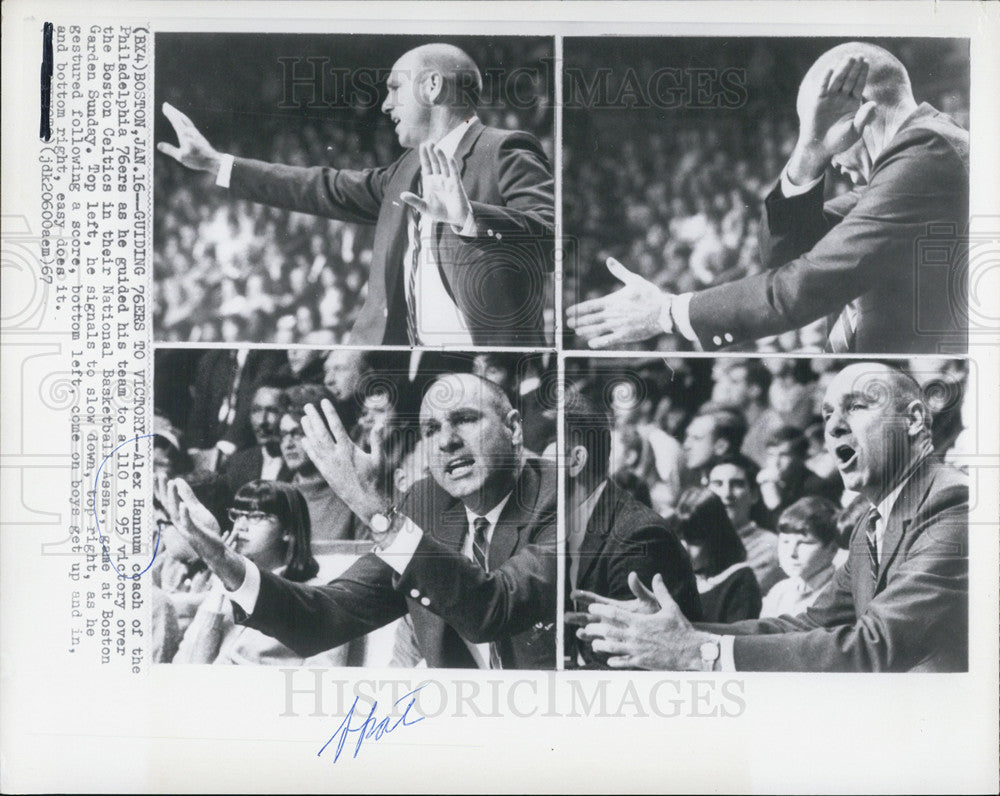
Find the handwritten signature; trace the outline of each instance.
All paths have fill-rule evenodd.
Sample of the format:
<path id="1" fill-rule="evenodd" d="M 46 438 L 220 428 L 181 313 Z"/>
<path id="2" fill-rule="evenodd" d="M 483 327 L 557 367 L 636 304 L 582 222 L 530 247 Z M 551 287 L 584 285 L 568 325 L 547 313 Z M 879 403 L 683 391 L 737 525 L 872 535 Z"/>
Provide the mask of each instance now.
<path id="1" fill-rule="evenodd" d="M 370 739 L 378 740 L 402 726 L 411 726 L 424 720 L 424 715 L 414 719 L 408 715 L 416 700 L 415 694 L 425 686 L 421 686 L 397 699 L 393 706 L 398 705 L 409 697 L 411 697 L 400 718 L 392 724 L 389 716 L 380 721 L 374 716 L 379 702 L 374 702 L 364 723 L 357 727 L 351 726 L 358 700 L 357 696 L 342 723 L 316 755 L 321 756 L 336 739 L 334 763 L 338 761 L 350 734 L 357 733 L 357 740 L 352 757 L 356 758 L 364 742 Z"/>

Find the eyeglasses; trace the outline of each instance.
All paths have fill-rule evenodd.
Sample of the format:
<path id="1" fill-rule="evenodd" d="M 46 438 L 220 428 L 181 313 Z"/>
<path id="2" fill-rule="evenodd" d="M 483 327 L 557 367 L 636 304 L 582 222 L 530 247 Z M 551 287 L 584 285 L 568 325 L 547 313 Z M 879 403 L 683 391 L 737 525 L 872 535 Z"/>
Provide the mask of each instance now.
<path id="1" fill-rule="evenodd" d="M 258 511 L 249 512 L 232 508 L 228 508 L 228 517 L 233 523 L 237 522 L 240 518 L 246 518 L 249 522 L 256 523 L 261 522 L 275 515 L 269 513 Z"/>

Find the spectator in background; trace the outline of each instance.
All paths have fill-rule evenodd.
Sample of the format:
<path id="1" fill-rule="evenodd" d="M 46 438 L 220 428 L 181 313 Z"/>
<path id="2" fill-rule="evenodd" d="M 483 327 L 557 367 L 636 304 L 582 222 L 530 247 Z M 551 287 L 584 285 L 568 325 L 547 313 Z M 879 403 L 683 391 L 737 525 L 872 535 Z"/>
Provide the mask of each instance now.
<path id="1" fill-rule="evenodd" d="M 719 498 L 707 489 L 694 487 L 687 490 L 681 495 L 674 518 L 676 531 L 689 553 L 696 578 L 704 622 L 727 622 L 758 618 L 761 608 L 761 591 L 753 571 L 746 560 L 746 552 Z"/>
<path id="2" fill-rule="evenodd" d="M 769 392 L 772 381 L 772 373 L 759 359 L 725 359 L 718 362 L 717 373 L 712 395 L 712 402 L 741 410 L 747 425 L 747 431 L 742 444 L 742 453 L 754 460 L 758 466 L 764 465 L 766 442 L 771 434 L 784 423 L 781 416 L 769 403 Z"/>
<path id="3" fill-rule="evenodd" d="M 766 593 L 782 576 L 777 553 L 777 537 L 771 530 L 760 527 L 751 517 L 752 510 L 759 504 L 760 498 L 757 482 L 758 469 L 752 460 L 740 454 L 729 454 L 713 459 L 708 469 L 708 488 L 718 496 L 747 553 L 747 561 L 757 578 L 762 595 Z"/>
<path id="4" fill-rule="evenodd" d="M 279 426 L 283 408 L 283 391 L 295 384 L 291 379 L 273 375 L 260 381 L 254 393 L 249 412 L 249 419 L 256 443 L 235 453 L 226 461 L 222 477 L 229 494 L 235 494 L 244 484 L 257 479 L 287 481 L 291 479 L 291 471 L 287 468 L 281 455 Z"/>
<path id="5" fill-rule="evenodd" d="M 783 426 L 768 439 L 766 464 L 757 477 L 763 501 L 775 524 L 781 513 L 793 503 L 805 496 L 819 496 L 838 504 L 843 487 L 838 476 L 836 481 L 823 479 L 807 467 L 808 442 L 800 429 L 790 426 Z"/>
<path id="6" fill-rule="evenodd" d="M 814 603 L 822 590 L 832 580 L 835 569 L 833 561 L 838 549 L 837 540 L 837 506 L 822 497 L 804 497 L 794 503 L 783 512 L 778 521 L 778 556 L 781 568 L 787 577 L 773 586 L 765 595 L 760 617 L 770 617 L 801 614 Z"/>
<path id="7" fill-rule="evenodd" d="M 685 471 L 682 483 L 688 486 L 701 486 L 704 482 L 707 468 L 713 458 L 740 451 L 746 432 L 746 422 L 738 410 L 708 406 L 701 409 L 688 426 L 683 444 Z"/>
<path id="8" fill-rule="evenodd" d="M 336 349 L 330 351 L 325 357 L 323 384 L 330 391 L 336 411 L 347 429 L 353 428 L 359 417 L 360 406 L 358 392 L 364 378 L 373 369 L 365 352 L 351 349 Z"/>
<path id="9" fill-rule="evenodd" d="M 542 455 L 556 439 L 556 418 L 554 406 L 548 406 L 542 397 L 538 356 L 513 353 L 490 352 L 477 355 L 473 361 L 473 373 L 498 385 L 507 393 L 514 407 L 518 409 L 522 417 L 525 448 L 536 455 Z"/>
<path id="10" fill-rule="evenodd" d="M 307 505 L 314 543 L 321 542 L 364 538 L 363 527 L 345 504 L 322 477 L 302 447 L 303 432 L 301 422 L 306 406 L 310 404 L 318 406 L 322 400 L 331 398 L 329 392 L 322 386 L 310 384 L 293 386 L 285 392 L 283 412 L 280 422 L 280 444 L 281 454 L 287 468 L 292 473 L 291 482 L 302 495 Z"/>

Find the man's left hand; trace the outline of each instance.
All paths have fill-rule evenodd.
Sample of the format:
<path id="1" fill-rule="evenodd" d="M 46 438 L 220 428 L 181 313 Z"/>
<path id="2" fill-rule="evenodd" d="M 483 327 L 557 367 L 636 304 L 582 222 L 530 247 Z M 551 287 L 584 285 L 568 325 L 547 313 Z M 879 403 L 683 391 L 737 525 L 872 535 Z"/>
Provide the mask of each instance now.
<path id="1" fill-rule="evenodd" d="M 471 204 L 461 180 L 461 170 L 455 158 L 444 154 L 437 146 L 424 142 L 419 149 L 421 168 L 423 197 L 410 192 L 401 193 L 400 199 L 421 214 L 443 223 L 448 223 L 457 228 L 463 228 L 472 212 Z"/>
<path id="2" fill-rule="evenodd" d="M 669 593 L 661 575 L 656 574 L 652 582 L 652 590 L 660 609 L 654 614 L 633 613 L 612 605 L 597 603 L 589 606 L 587 612 L 598 619 L 576 633 L 581 640 L 591 642 L 594 651 L 611 655 L 607 661 L 608 667 L 675 671 L 696 670 L 700 668 L 700 644 L 712 636 L 696 630 L 684 616 Z"/>
<path id="3" fill-rule="evenodd" d="M 606 265 L 610 273 L 625 284 L 623 288 L 602 298 L 594 299 L 569 307 L 567 311 L 567 325 L 586 340 L 591 349 L 603 349 L 622 344 L 642 341 L 666 332 L 661 322 L 666 305 L 673 298 L 638 274 L 631 272 L 613 258 L 608 258 Z"/>
<path id="4" fill-rule="evenodd" d="M 321 402 L 322 418 L 314 405 L 307 405 L 301 423 L 304 434 L 302 441 L 303 449 L 331 488 L 367 526 L 374 514 L 387 512 L 390 503 L 381 483 L 382 463 L 381 435 L 372 435 L 372 453 L 366 453 L 351 440 L 331 402 L 325 399 Z"/>

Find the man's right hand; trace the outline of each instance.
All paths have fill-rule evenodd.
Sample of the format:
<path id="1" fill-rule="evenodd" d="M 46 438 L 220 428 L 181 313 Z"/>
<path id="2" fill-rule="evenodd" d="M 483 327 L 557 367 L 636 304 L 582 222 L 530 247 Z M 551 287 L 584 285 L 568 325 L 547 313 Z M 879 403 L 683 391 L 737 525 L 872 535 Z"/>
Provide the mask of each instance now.
<path id="1" fill-rule="evenodd" d="M 849 57 L 823 75 L 815 84 L 804 89 L 800 95 L 797 109 L 799 117 L 799 137 L 788 166 L 787 174 L 793 184 L 804 185 L 820 176 L 834 156 L 848 149 L 858 141 L 864 128 L 873 119 L 876 103 L 872 101 L 862 102 L 862 96 L 867 80 L 869 65 L 863 57 Z"/>
<path id="2" fill-rule="evenodd" d="M 222 154 L 215 150 L 186 115 L 165 101 L 162 107 L 165 115 L 172 125 L 178 138 L 179 146 L 174 146 L 165 142 L 157 142 L 157 149 L 173 158 L 183 165 L 195 170 L 218 174 Z"/>
<path id="3" fill-rule="evenodd" d="M 242 557 L 229 548 L 221 536 L 218 522 L 208 509 L 200 502 L 189 485 L 182 479 L 174 479 L 168 483 L 166 507 L 172 523 L 198 555 L 219 578 L 228 590 L 233 591 L 242 586 L 246 573 L 246 566 Z"/>

